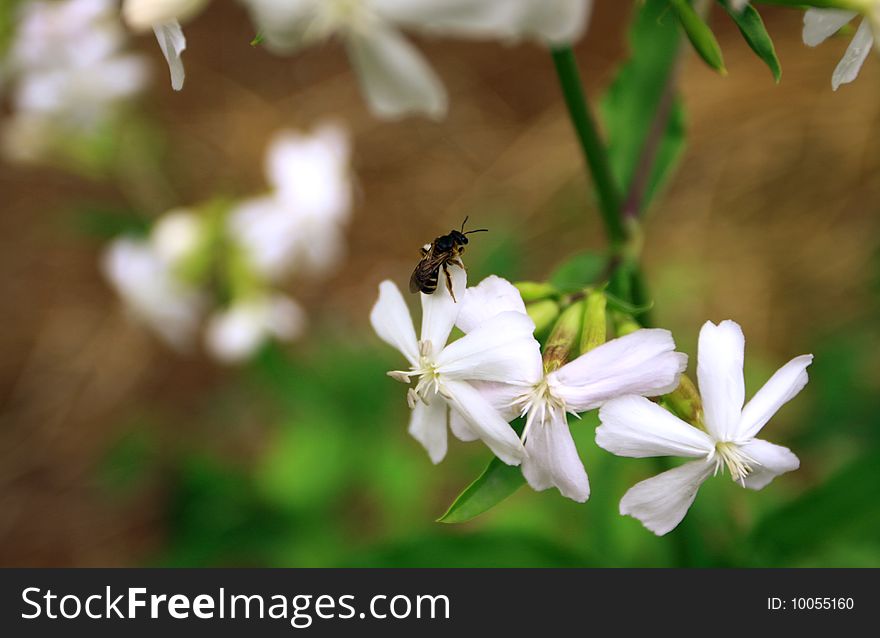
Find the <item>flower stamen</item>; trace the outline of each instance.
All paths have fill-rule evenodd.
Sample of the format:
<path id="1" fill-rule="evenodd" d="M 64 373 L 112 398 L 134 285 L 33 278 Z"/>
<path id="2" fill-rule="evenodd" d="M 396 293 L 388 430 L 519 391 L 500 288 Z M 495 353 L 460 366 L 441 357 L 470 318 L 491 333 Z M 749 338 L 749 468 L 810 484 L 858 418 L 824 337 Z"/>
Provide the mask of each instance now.
<path id="1" fill-rule="evenodd" d="M 733 481 L 739 482 L 745 487 L 744 479 L 752 472 L 756 461 L 743 452 L 740 446 L 735 443 L 729 442 L 717 442 L 712 454 L 715 458 L 715 467 L 714 476 L 723 471 L 725 466 L 730 473 Z"/>

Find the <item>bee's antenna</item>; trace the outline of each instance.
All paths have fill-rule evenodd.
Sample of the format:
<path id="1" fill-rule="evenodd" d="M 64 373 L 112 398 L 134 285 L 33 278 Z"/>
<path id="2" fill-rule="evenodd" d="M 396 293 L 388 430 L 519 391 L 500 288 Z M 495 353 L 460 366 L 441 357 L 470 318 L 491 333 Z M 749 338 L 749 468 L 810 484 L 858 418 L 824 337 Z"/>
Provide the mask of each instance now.
<path id="1" fill-rule="evenodd" d="M 488 232 L 488 229 L 478 229 L 465 232 L 464 228 L 470 216 L 466 216 L 461 226 L 461 228 L 460 232 L 461 232 L 466 235 L 469 234 L 480 232 Z"/>

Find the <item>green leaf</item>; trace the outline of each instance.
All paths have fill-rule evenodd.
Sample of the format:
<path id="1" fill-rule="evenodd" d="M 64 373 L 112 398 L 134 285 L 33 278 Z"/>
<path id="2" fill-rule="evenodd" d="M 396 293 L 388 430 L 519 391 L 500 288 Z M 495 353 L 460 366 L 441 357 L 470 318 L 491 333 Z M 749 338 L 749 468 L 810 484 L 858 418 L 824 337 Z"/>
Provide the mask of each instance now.
<path id="1" fill-rule="evenodd" d="M 731 8 L 729 0 L 718 0 L 735 22 L 744 38 L 753 51 L 764 61 L 773 74 L 775 81 L 779 82 L 781 78 L 781 66 L 772 40 L 766 29 L 759 12 L 751 5 L 747 5 L 743 11 L 739 12 Z"/>
<path id="2" fill-rule="evenodd" d="M 675 21 L 668 16 L 666 0 L 648 0 L 636 14 L 629 31 L 630 57 L 620 69 L 601 103 L 602 118 L 609 140 L 608 149 L 612 170 L 623 192 L 631 194 L 625 204 L 639 207 L 636 213 L 644 210 L 672 173 L 684 147 L 685 135 L 684 110 L 669 79 L 674 76 L 682 37 Z"/>
<path id="3" fill-rule="evenodd" d="M 584 251 L 573 256 L 556 269 L 549 278 L 549 282 L 561 292 L 568 293 L 580 290 L 593 283 L 601 276 L 606 266 L 607 259 L 604 255 L 591 251 Z"/>
<path id="4" fill-rule="evenodd" d="M 262 31 L 259 31 L 254 37 L 249 44 L 253 47 L 259 46 L 263 43 L 265 39 L 264 35 Z"/>
<path id="5" fill-rule="evenodd" d="M 721 49 L 711 29 L 695 11 L 688 0 L 670 0 L 670 3 L 695 50 L 709 66 L 723 75 L 727 73 L 723 60 Z"/>
<path id="6" fill-rule="evenodd" d="M 444 515 L 439 518 L 436 522 L 449 523 L 462 523 L 470 520 L 490 509 L 511 495 L 525 483 L 520 467 L 508 465 L 494 457 L 481 475 L 462 492 L 452 504 Z"/>

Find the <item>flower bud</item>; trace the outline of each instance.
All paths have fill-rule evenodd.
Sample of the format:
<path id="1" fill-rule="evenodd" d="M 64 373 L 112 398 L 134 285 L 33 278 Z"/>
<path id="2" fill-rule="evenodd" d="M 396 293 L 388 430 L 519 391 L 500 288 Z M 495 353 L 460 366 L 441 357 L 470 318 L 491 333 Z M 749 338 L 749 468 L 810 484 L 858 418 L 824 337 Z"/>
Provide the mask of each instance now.
<path id="1" fill-rule="evenodd" d="M 681 377 L 679 386 L 671 393 L 664 396 L 663 399 L 664 404 L 675 414 L 682 419 L 694 425 L 701 425 L 703 416 L 702 413 L 702 404 L 700 396 L 693 382 L 687 375 L 683 374 Z"/>
<path id="2" fill-rule="evenodd" d="M 558 294 L 558 292 L 552 284 L 541 282 L 519 282 L 514 284 L 518 290 L 524 302 L 527 303 L 539 301 Z"/>
<path id="3" fill-rule="evenodd" d="M 584 303 L 584 312 L 583 327 L 580 344 L 580 354 L 585 353 L 604 343 L 607 336 L 607 321 L 606 314 L 607 300 L 603 290 L 594 290 L 588 294 Z"/>
<path id="4" fill-rule="evenodd" d="M 545 346 L 543 357 L 545 371 L 550 372 L 557 369 L 566 362 L 572 349 L 579 339 L 584 311 L 584 301 L 578 301 L 567 308 L 561 313 Z"/>
<path id="5" fill-rule="evenodd" d="M 617 337 L 621 337 L 636 331 L 642 328 L 631 316 L 619 313 L 616 313 L 614 319 Z"/>
<path id="6" fill-rule="evenodd" d="M 559 305 L 556 301 L 549 299 L 545 299 L 525 306 L 527 313 L 535 324 L 535 335 L 541 335 L 546 333 L 559 315 L 560 311 Z"/>

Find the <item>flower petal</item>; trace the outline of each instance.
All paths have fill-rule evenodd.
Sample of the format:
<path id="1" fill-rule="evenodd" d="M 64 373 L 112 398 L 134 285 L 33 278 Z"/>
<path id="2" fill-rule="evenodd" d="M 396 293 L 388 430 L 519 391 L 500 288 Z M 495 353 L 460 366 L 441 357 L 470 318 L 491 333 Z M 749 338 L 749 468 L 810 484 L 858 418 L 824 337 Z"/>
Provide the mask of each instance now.
<path id="1" fill-rule="evenodd" d="M 493 381 L 526 384 L 535 382 L 541 378 L 541 365 L 540 345 L 533 337 L 534 324 L 527 315 L 517 312 L 504 312 L 494 317 L 463 337 L 446 346 L 436 359 L 438 373 L 449 379 Z"/>
<path id="2" fill-rule="evenodd" d="M 782 406 L 796 396 L 805 386 L 808 381 L 807 367 L 812 363 L 813 355 L 802 355 L 791 360 L 776 372 L 744 407 L 736 435 L 737 440 L 743 441 L 753 438 Z"/>
<path id="3" fill-rule="evenodd" d="M 422 114 L 434 119 L 441 119 L 447 112 L 447 96 L 442 83 L 420 53 L 402 35 L 388 27 L 378 26 L 367 36 L 354 32 L 348 39 L 348 52 L 371 111 L 379 118 L 396 119 L 412 113 Z"/>
<path id="4" fill-rule="evenodd" d="M 525 305 L 519 292 L 514 285 L 505 279 L 492 275 L 483 280 L 476 286 L 468 288 L 465 292 L 456 326 L 465 333 L 472 331 L 489 319 L 504 311 L 513 311 L 526 314 Z"/>
<path id="5" fill-rule="evenodd" d="M 122 8 L 123 19 L 134 29 L 147 30 L 154 25 L 169 22 L 173 20 L 187 20 L 203 9 L 209 0 L 124 0 Z"/>
<path id="6" fill-rule="evenodd" d="M 374 5 L 383 17 L 411 28 L 418 28 L 430 32 L 475 37 L 513 37 L 518 33 L 522 11 L 522 0 L 482 0 L 478 2 L 471 0 L 373 0 Z"/>
<path id="7" fill-rule="evenodd" d="M 370 321 L 378 336 L 384 341 L 401 352 L 411 365 L 416 365 L 419 359 L 418 347 L 412 320 L 408 309 L 398 288 L 393 282 L 386 280 L 379 285 L 379 297 L 370 314 Z"/>
<path id="8" fill-rule="evenodd" d="M 522 463 L 523 474 L 530 486 L 538 492 L 555 486 L 563 496 L 578 502 L 584 502 L 589 498 L 590 492 L 588 477 L 573 441 L 565 415 L 561 410 L 552 410 L 550 419 L 543 423 L 535 423 L 531 429 L 525 443 L 527 456 Z"/>
<path id="9" fill-rule="evenodd" d="M 599 447 L 619 456 L 635 457 L 668 456 L 707 457 L 714 448 L 714 443 L 709 435 L 688 424 L 653 402 L 640 396 L 628 396 L 611 400 L 600 409 L 599 416 L 601 424 L 596 431 L 596 442 Z"/>
<path id="10" fill-rule="evenodd" d="M 861 23 L 856 33 L 832 76 L 832 86 L 835 91 L 843 84 L 851 82 L 857 77 L 860 70 L 872 48 L 873 42 L 873 37 L 870 23 L 866 18 Z"/>
<path id="11" fill-rule="evenodd" d="M 185 78 L 185 71 L 181 57 L 182 53 L 186 48 L 186 40 L 179 23 L 176 20 L 165 24 L 154 26 L 153 29 L 163 54 L 169 66 L 172 88 L 177 91 L 182 89 Z"/>
<path id="12" fill-rule="evenodd" d="M 422 309 L 421 341 L 431 341 L 435 356 L 445 347 L 450 333 L 454 325 L 461 307 L 459 300 L 463 299 L 466 287 L 466 274 L 465 270 L 456 266 L 449 266 L 448 271 L 452 280 L 452 285 L 455 299 L 450 295 L 444 273 L 440 271 L 437 289 L 432 295 L 420 293 Z"/>
<path id="13" fill-rule="evenodd" d="M 447 421 L 448 405 L 442 397 L 435 396 L 429 405 L 419 400 L 411 414 L 408 432 L 426 449 L 432 462 L 437 465 L 445 457 L 447 450 Z"/>
<path id="14" fill-rule="evenodd" d="M 717 326 L 711 322 L 706 322 L 700 332 L 698 350 L 698 363 L 697 374 L 704 412 L 705 424 L 710 434 L 718 441 L 729 441 L 736 431 L 744 401 L 744 389 L 743 366 L 745 342 L 741 327 L 732 320 L 721 321 Z"/>
<path id="15" fill-rule="evenodd" d="M 304 310 L 296 301 L 282 294 L 275 294 L 268 301 L 266 323 L 268 330 L 274 337 L 282 341 L 290 341 L 302 335 L 306 326 L 306 315 Z"/>
<path id="16" fill-rule="evenodd" d="M 456 36 L 513 39 L 531 37 L 548 40 L 554 44 L 566 44 L 571 42 L 584 31 L 593 4 L 591 0 L 481 0 L 477 3 L 473 0 L 373 0 L 383 15 L 399 23 L 433 33 L 451 34 Z"/>
<path id="17" fill-rule="evenodd" d="M 844 26 L 858 15 L 857 12 L 832 9 L 815 9 L 811 8 L 806 11 L 804 15 L 803 42 L 809 46 L 817 46 L 836 33 Z"/>
<path id="18" fill-rule="evenodd" d="M 499 459 L 510 465 L 518 465 L 526 454 L 518 436 L 510 426 L 472 386 L 462 381 L 449 381 L 444 384 L 442 390 L 452 406 L 460 412 L 472 430 L 492 451 Z"/>
<path id="19" fill-rule="evenodd" d="M 694 501 L 700 485 L 713 471 L 714 465 L 703 460 L 695 460 L 638 483 L 625 494 L 620 503 L 620 514 L 629 515 L 641 521 L 645 527 L 659 536 L 666 534 L 675 528 L 681 521 Z"/>
<path id="20" fill-rule="evenodd" d="M 236 303 L 227 309 L 215 312 L 208 322 L 205 333 L 205 344 L 208 351 L 219 361 L 230 364 L 243 362 L 252 356 L 259 349 L 269 336 L 268 316 L 268 303 L 264 298 L 251 301 L 244 301 Z"/>
<path id="21" fill-rule="evenodd" d="M 460 440 L 466 442 L 474 441 L 479 439 L 479 436 L 474 432 L 465 419 L 455 408 L 450 410 L 449 426 L 455 436 Z"/>
<path id="22" fill-rule="evenodd" d="M 590 17 L 593 4 L 592 0 L 545 0 L 541 2 L 536 2 L 532 0 L 524 0 L 526 11 L 523 27 L 526 35 L 545 40 L 550 44 L 556 46 L 571 44 L 580 38 L 586 30 Z"/>
<path id="23" fill-rule="evenodd" d="M 752 471 L 744 480 L 744 486 L 754 490 L 760 490 L 772 481 L 778 475 L 798 469 L 800 465 L 799 458 L 787 448 L 759 439 L 754 439 L 741 445 L 742 452 L 756 462 L 752 464 Z"/>
<path id="24" fill-rule="evenodd" d="M 566 403 L 568 409 L 577 412 L 590 410 L 615 397 L 632 394 L 647 396 L 657 396 L 670 392 L 678 385 L 680 377 L 687 364 L 687 356 L 682 353 L 674 352 L 675 344 L 670 331 L 658 329 L 646 329 L 606 342 L 565 365 L 552 375 L 556 384 L 554 390 Z"/>
<path id="25" fill-rule="evenodd" d="M 531 388 L 518 385 L 500 382 L 478 381 L 472 381 L 471 384 L 506 421 L 510 422 L 520 415 L 520 410 L 514 406 L 515 401 Z M 540 354 L 538 357 L 538 363 L 540 363 Z M 540 367 L 537 372 L 540 374 Z"/>

